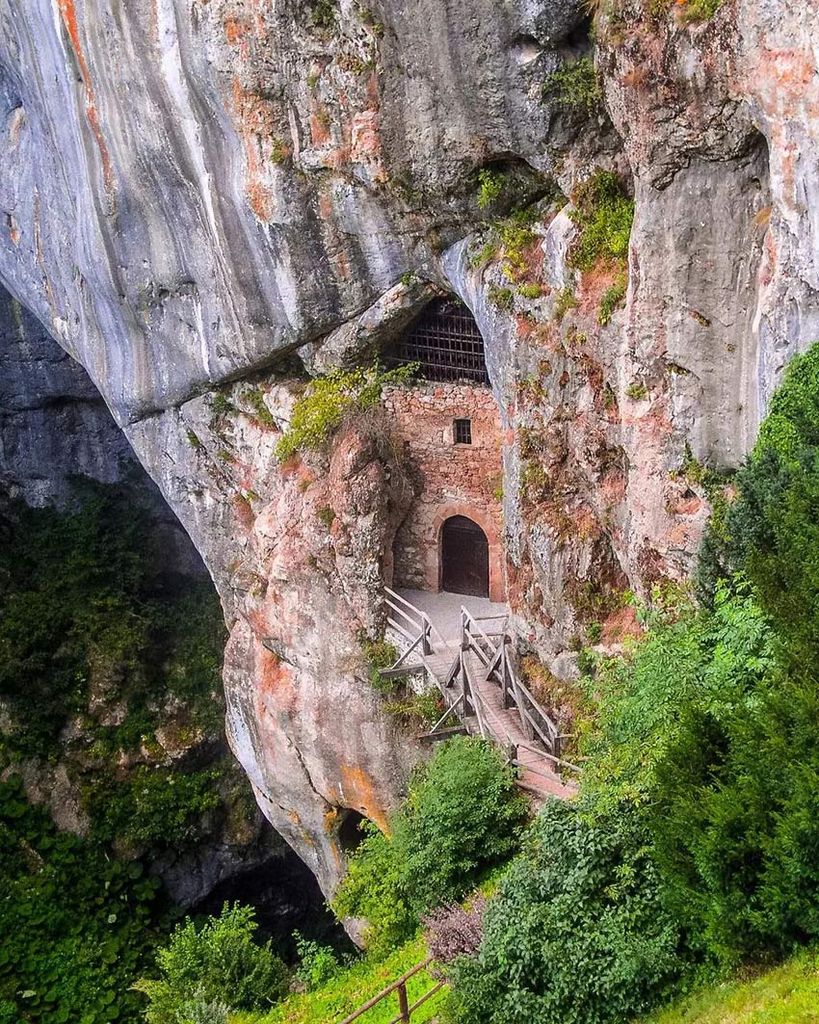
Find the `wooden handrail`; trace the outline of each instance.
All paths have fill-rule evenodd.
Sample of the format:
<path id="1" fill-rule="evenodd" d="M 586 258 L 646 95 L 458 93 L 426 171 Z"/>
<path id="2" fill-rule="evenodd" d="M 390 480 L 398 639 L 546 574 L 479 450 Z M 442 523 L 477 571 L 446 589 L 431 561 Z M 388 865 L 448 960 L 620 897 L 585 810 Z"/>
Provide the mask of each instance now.
<path id="1" fill-rule="evenodd" d="M 411 978 L 429 965 L 433 961 L 430 955 L 427 959 L 417 964 L 360 1007 L 353 1013 L 342 1020 L 339 1024 L 351 1024 L 376 1005 L 394 992 L 398 994 L 400 1010 L 399 1015 L 391 1024 L 403 1024 L 410 1020 L 412 1012 L 434 995 L 444 984 L 440 982 L 431 990 L 410 1006 L 407 1002 L 406 982 Z"/>

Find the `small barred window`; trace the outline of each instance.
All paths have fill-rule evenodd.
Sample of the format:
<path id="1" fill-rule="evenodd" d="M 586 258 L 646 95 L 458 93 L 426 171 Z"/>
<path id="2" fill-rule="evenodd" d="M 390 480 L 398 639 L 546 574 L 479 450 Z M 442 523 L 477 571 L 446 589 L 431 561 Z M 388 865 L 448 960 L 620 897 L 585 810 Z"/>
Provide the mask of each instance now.
<path id="1" fill-rule="evenodd" d="M 454 419 L 454 443 L 457 444 L 472 445 L 471 423 L 471 419 Z"/>

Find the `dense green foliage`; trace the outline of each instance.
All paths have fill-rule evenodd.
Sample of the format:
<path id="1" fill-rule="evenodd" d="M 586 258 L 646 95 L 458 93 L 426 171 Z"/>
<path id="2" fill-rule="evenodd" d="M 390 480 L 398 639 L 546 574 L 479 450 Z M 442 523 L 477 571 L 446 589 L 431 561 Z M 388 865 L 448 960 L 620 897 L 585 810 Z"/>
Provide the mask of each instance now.
<path id="1" fill-rule="evenodd" d="M 213 696 L 217 693 L 224 633 L 218 602 L 209 583 L 186 581 L 184 590 L 161 569 L 161 557 L 153 542 L 154 523 L 149 509 L 137 489 L 78 484 L 80 507 L 69 515 L 50 509 L 16 508 L 5 526 L 5 542 L 0 549 L 0 697 L 11 713 L 16 729 L 0 738 L 0 753 L 52 756 L 55 738 L 69 716 L 86 711 L 90 687 L 102 693 L 115 691 L 117 701 L 127 701 L 129 714 L 119 726 L 94 726 L 101 754 L 137 744 L 156 721 L 158 704 L 172 694 L 187 704 L 191 726 L 218 727 L 220 710 Z"/>
<path id="2" fill-rule="evenodd" d="M 183 772 L 172 766 L 138 766 L 122 779 L 95 779 L 86 788 L 86 806 L 91 816 L 93 833 L 96 838 L 110 842 L 128 842 L 134 845 L 155 847 L 169 845 L 180 847 L 200 837 L 204 815 L 220 806 L 222 799 L 217 784 L 231 763 L 226 758 L 221 764 L 196 771 Z"/>
<path id="3" fill-rule="evenodd" d="M 282 461 L 286 461 L 299 451 L 314 450 L 322 446 L 348 415 L 371 408 L 379 402 L 384 386 L 407 383 L 418 369 L 413 364 L 390 370 L 384 370 L 377 366 L 347 370 L 339 369 L 311 381 L 294 407 L 290 425 L 277 444 L 276 455 Z"/>
<path id="4" fill-rule="evenodd" d="M 364 916 L 370 924 L 369 949 L 381 953 L 413 934 L 421 914 L 435 906 L 462 897 L 486 871 L 511 856 L 526 807 L 515 787 L 514 777 L 499 751 L 477 739 L 458 737 L 442 745 L 412 780 L 407 799 L 391 822 L 392 834 L 387 838 L 372 827 L 351 861 L 349 872 L 333 904 L 339 916 Z"/>
<path id="5" fill-rule="evenodd" d="M 660 885 L 638 817 L 623 807 L 618 813 L 589 822 L 580 807 L 550 800 L 529 831 L 524 849 L 502 880 L 486 914 L 484 937 L 478 956 L 459 958 L 454 968 L 456 1019 L 476 1024 L 528 1024 L 557 1021 L 563 1024 L 596 1024 L 624 1020 L 656 1004 L 680 975 L 680 929 L 662 905 Z"/>
<path id="6" fill-rule="evenodd" d="M 166 917 L 157 896 L 158 882 L 145 875 L 140 862 L 125 863 L 109 857 L 104 849 L 69 834 L 57 832 L 46 812 L 28 805 L 18 778 L 12 776 L 0 786 L 0 1022 L 14 1024 L 29 1021 L 44 1024 L 100 1024 L 110 1021 L 136 1021 L 143 999 L 128 989 L 138 972 L 144 967 Z"/>
<path id="7" fill-rule="evenodd" d="M 786 642 L 788 652 L 795 664 L 811 662 L 819 652 L 819 511 L 819 345 L 792 361 L 772 401 L 752 455 L 735 479 L 738 496 L 705 539 L 699 581 L 704 597 L 710 601 L 715 579 L 740 570 L 747 576 L 762 607 Z"/>
<path id="8" fill-rule="evenodd" d="M 168 944 L 158 951 L 156 961 L 160 976 L 159 980 L 141 979 L 135 987 L 148 996 L 149 1004 L 145 1014 L 148 1024 L 190 1024 L 191 1008 L 197 1001 L 205 1007 L 227 1007 L 238 1010 L 261 1010 L 280 1000 L 286 993 L 289 981 L 286 967 L 272 950 L 270 943 L 260 944 L 254 938 L 256 928 L 253 909 L 237 905 L 225 905 L 219 917 L 210 917 L 200 929 L 190 920 L 177 926 Z"/>
<path id="9" fill-rule="evenodd" d="M 590 270 L 599 263 L 614 264 L 624 264 L 627 256 L 634 213 L 634 203 L 624 192 L 619 178 L 613 172 L 598 170 L 577 188 L 572 196 L 574 206 L 571 216 L 578 229 L 578 235 L 571 247 L 568 257 L 569 264 L 580 270 Z"/>

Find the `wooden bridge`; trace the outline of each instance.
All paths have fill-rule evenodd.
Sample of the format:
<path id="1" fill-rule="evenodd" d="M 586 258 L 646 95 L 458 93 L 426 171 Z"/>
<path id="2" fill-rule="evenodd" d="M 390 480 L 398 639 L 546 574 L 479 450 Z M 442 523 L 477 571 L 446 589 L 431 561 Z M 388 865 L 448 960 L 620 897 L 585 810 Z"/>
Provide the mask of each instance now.
<path id="1" fill-rule="evenodd" d="M 539 705 L 516 671 L 504 615 L 475 616 L 462 604 L 460 610 L 460 634 L 456 642 L 446 639 L 426 614 L 395 591 L 387 588 L 385 598 L 389 628 L 401 638 L 404 649 L 394 664 L 381 674 L 386 678 L 397 678 L 422 672 L 439 687 L 445 706 L 444 714 L 424 737 L 429 740 L 442 739 L 456 732 L 465 732 L 494 741 L 507 752 L 510 762 L 519 769 L 518 780 L 520 786 L 541 800 L 551 796 L 567 798 L 575 794 L 577 767 L 561 759 L 561 736 L 557 725 Z"/>

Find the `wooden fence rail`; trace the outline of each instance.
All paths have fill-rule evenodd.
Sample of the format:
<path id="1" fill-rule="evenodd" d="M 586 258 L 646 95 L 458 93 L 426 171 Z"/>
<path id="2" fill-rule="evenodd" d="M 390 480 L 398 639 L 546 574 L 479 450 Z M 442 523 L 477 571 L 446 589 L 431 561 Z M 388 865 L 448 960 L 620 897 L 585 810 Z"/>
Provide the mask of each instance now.
<path id="1" fill-rule="evenodd" d="M 411 1020 L 413 1013 L 444 987 L 444 981 L 438 982 L 410 1005 L 408 1000 L 407 985 L 408 980 L 426 968 L 432 962 L 432 956 L 417 964 L 403 975 L 369 1000 L 357 1010 L 343 1020 L 339 1024 L 350 1024 L 360 1018 L 375 1006 L 395 993 L 397 997 L 399 1013 L 389 1024 L 408 1024 Z"/>

